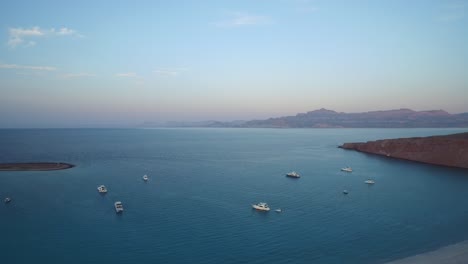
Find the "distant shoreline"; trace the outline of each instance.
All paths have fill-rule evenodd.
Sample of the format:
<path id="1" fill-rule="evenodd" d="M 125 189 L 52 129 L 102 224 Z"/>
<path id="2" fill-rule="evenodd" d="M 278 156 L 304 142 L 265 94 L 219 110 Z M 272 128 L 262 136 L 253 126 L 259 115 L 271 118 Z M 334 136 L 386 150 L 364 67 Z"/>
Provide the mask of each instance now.
<path id="1" fill-rule="evenodd" d="M 57 162 L 32 162 L 28 163 L 0 163 L 0 171 L 41 171 L 62 170 L 67 169 L 75 167 L 75 165 L 67 163 Z"/>
<path id="2" fill-rule="evenodd" d="M 246 121 L 247 120 L 225 121 L 202 121 L 192 122 L 188 121 L 149 122 L 145 122 L 139 125 L 139 127 L 195 127 L 236 128 L 468 128 L 468 113 L 451 114 L 443 110 L 416 111 L 409 109 L 399 109 L 353 113 L 338 112 L 322 108 L 316 110 L 289 116 L 276 117 Z"/>

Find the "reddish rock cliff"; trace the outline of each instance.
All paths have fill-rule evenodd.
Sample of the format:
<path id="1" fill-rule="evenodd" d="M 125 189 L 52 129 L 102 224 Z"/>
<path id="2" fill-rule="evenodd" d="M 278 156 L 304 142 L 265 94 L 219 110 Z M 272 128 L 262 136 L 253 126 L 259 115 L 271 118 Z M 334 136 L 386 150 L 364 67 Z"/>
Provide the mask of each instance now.
<path id="1" fill-rule="evenodd" d="M 386 156 L 389 157 L 438 165 L 464 168 L 468 168 L 468 133 L 462 133 L 453 135 L 410 138 L 391 139 L 383 140 L 371 141 L 364 143 L 344 143 L 340 148 L 356 150 L 362 152 Z"/>

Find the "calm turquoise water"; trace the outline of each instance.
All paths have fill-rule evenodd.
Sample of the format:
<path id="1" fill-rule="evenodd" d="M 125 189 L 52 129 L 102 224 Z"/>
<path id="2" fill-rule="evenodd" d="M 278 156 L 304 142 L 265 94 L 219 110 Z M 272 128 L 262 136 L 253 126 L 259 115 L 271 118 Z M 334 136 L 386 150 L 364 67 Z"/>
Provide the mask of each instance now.
<path id="1" fill-rule="evenodd" d="M 387 159 L 336 148 L 344 142 L 453 133 L 467 131 L 454 129 L 169 129 L 140 129 L 118 130 L 76 129 L 58 130 L 0 130 L 0 162 L 61 161 L 76 164 L 76 168 L 60 171 L 38 172 L 0 172 L 0 199 L 11 195 L 13 203 L 0 205 L 0 263 L 360 263 L 380 263 L 416 254 L 468 239 L 468 171 Z M 268 202 L 272 208 L 283 208 L 282 214 L 254 212 L 249 205 L 261 201 Z M 121 215 L 115 215 L 113 204 L 117 199 L 123 201 L 125 212 Z M 297 180 L 284 177 L 285 172 L 297 170 L 303 177 Z M 104 183 L 110 191 L 106 196 L 99 195 L 95 187 Z M 362 182 L 371 176 L 377 182 L 373 187 Z M 340 167 L 353 166 L 354 173 L 340 172 Z M 141 178 L 145 173 L 151 177 L 145 184 Z M 341 193 L 343 189 L 349 190 L 347 197 Z"/>

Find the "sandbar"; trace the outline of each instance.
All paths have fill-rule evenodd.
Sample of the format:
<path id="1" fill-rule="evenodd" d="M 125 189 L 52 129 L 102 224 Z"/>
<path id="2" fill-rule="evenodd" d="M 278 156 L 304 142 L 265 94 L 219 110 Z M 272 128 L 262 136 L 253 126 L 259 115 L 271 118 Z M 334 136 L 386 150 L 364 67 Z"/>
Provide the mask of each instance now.
<path id="1" fill-rule="evenodd" d="M 434 251 L 427 252 L 414 256 L 386 263 L 387 264 L 450 264 L 461 264 L 468 263 L 468 240 L 463 242 L 459 243 L 440 248 Z"/>
<path id="2" fill-rule="evenodd" d="M 59 162 L 30 162 L 26 163 L 0 163 L 0 171 L 42 171 L 59 170 L 68 169 L 74 167 L 75 165 L 67 163 Z"/>

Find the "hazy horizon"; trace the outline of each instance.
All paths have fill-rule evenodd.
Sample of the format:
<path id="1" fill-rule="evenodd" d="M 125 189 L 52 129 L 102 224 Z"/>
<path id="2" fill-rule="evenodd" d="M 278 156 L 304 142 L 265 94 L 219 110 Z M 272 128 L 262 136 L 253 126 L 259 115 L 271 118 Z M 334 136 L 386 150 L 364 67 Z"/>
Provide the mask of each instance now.
<path id="1" fill-rule="evenodd" d="M 241 1 L 142 1 L 137 3 L 105 1 L 99 2 L 84 1 L 75 3 L 48 1 L 37 2 L 19 1 L 3 3 L 0 12 L 0 128 L 21 127 L 108 127 L 131 126 L 147 122 L 219 120 L 224 121 L 260 119 L 291 115 L 323 108 L 341 112 L 362 112 L 408 108 L 416 111 L 441 109 L 451 113 L 468 112 L 468 34 L 467 20 L 468 1 L 403 1 L 381 2 L 369 1 L 245 0 Z"/>

